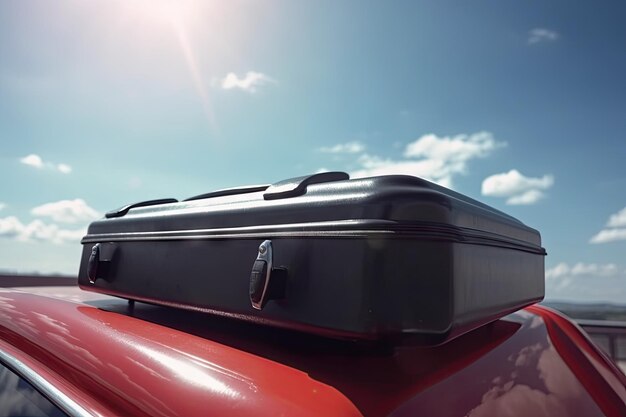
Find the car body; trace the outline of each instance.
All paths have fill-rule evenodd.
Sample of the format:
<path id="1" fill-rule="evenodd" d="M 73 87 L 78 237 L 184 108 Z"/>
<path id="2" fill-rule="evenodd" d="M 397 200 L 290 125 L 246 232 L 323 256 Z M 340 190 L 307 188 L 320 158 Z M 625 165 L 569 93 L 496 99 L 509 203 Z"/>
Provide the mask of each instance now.
<path id="1" fill-rule="evenodd" d="M 573 322 L 552 310 L 537 305 L 518 311 L 439 346 L 391 346 L 340 341 L 198 313 L 128 301 L 106 295 L 81 291 L 77 286 L 38 286 L 0 289 L 0 351 L 3 364 L 30 383 L 69 415 L 120 416 L 435 416 L 626 416 L 626 377 Z"/>

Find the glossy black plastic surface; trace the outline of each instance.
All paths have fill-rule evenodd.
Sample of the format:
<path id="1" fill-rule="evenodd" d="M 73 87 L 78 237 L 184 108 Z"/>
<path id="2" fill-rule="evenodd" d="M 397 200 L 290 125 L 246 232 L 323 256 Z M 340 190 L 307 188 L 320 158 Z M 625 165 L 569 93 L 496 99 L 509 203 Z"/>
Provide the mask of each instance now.
<path id="1" fill-rule="evenodd" d="M 282 182 L 275 188 L 289 196 L 268 200 L 265 196 L 271 189 L 154 206 L 131 208 L 124 217 L 99 220 L 91 224 L 83 241 L 85 245 L 79 278 L 82 288 L 135 299 L 220 314 L 261 323 L 348 338 L 412 337 L 425 343 L 439 343 L 543 298 L 544 286 L 544 254 L 539 233 L 511 217 L 483 204 L 419 178 L 404 176 L 388 176 L 351 180 L 333 179 L 332 174 L 319 183 L 300 178 Z M 274 267 L 288 272 L 281 287 L 282 299 L 268 301 L 261 311 L 251 306 L 251 275 L 259 245 L 270 238 L 272 242 Z M 110 264 L 108 279 L 91 284 L 87 279 L 87 265 L 92 245 L 102 242 L 115 242 L 118 246 L 115 258 Z"/>

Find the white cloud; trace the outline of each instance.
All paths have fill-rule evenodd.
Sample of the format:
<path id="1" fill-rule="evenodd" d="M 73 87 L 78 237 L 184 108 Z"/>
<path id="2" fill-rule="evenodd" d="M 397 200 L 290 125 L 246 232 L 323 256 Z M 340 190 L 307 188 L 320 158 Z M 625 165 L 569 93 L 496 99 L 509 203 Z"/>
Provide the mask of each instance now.
<path id="1" fill-rule="evenodd" d="M 39 155 L 35 154 L 30 154 L 18 160 L 21 162 L 21 163 L 38 169 L 44 169 L 55 170 L 64 174 L 69 174 L 72 170 L 71 166 L 67 164 L 63 163 L 56 164 L 51 162 L 44 161 Z"/>
<path id="2" fill-rule="evenodd" d="M 626 296 L 626 288 L 623 284 L 626 280 L 626 270 L 613 263 L 598 264 L 594 263 L 584 263 L 580 262 L 573 264 L 563 262 L 545 271 L 546 281 L 545 285 L 546 299 L 559 300 L 584 300 L 588 302 L 614 302 L 623 303 Z"/>
<path id="3" fill-rule="evenodd" d="M 611 215 L 608 222 L 607 223 L 607 227 L 619 227 L 626 226 L 626 208 L 625 206 L 622 210 L 615 214 Z"/>
<path id="4" fill-rule="evenodd" d="M 4 218 L 0 218 L 0 237 L 14 237 L 18 236 L 23 229 L 23 226 L 16 217 L 12 216 Z"/>
<path id="5" fill-rule="evenodd" d="M 93 220 L 100 217 L 100 213 L 88 206 L 84 200 L 80 199 L 75 199 L 73 200 L 63 200 L 45 204 L 36 207 L 31 210 L 31 214 L 36 216 L 49 217 L 58 222 L 70 223 L 85 222 Z"/>
<path id="6" fill-rule="evenodd" d="M 0 203 L 0 210 L 3 210 L 6 206 L 6 204 L 1 202 Z"/>
<path id="7" fill-rule="evenodd" d="M 626 228 L 617 228 L 613 229 L 606 229 L 602 230 L 590 239 L 590 243 L 597 244 L 610 242 L 622 240 L 626 240 Z"/>
<path id="8" fill-rule="evenodd" d="M 568 264 L 564 263 L 559 263 L 559 264 L 552 268 L 545 271 L 545 276 L 547 279 L 554 278 L 558 278 L 568 274 L 570 272 L 570 268 Z"/>
<path id="9" fill-rule="evenodd" d="M 560 263 L 554 267 L 545 271 L 545 275 L 547 279 L 555 279 L 569 277 L 576 277 L 581 276 L 590 278 L 597 277 L 610 277 L 615 276 L 619 273 L 619 269 L 616 264 L 611 263 L 605 264 L 597 264 L 593 263 L 589 264 L 579 262 L 570 267 L 567 263 Z"/>
<path id="10" fill-rule="evenodd" d="M 261 72 L 248 71 L 243 78 L 239 78 L 235 73 L 231 72 L 226 75 L 220 82 L 221 88 L 226 90 L 233 89 L 239 89 L 251 93 L 256 92 L 259 87 L 266 84 L 277 82 Z"/>
<path id="11" fill-rule="evenodd" d="M 626 217 L 626 207 L 616 213 L 611 215 L 606 224 L 606 228 L 602 230 L 590 239 L 590 243 L 597 244 L 611 242 L 613 241 L 626 240 Z"/>
<path id="12" fill-rule="evenodd" d="M 471 135 L 463 134 L 450 137 L 439 137 L 434 134 L 428 134 L 424 135 L 417 140 L 409 144 L 405 149 L 404 156 L 410 158 L 422 158 L 447 162 L 464 162 L 474 158 L 487 156 L 495 149 L 501 145 L 495 141 L 492 134 L 488 132 L 479 132 Z"/>
<path id="13" fill-rule="evenodd" d="M 35 154 L 30 154 L 20 159 L 20 162 L 26 165 L 28 165 L 40 169 L 44 167 L 44 165 L 43 161 L 40 156 L 39 156 Z"/>
<path id="14" fill-rule="evenodd" d="M 57 244 L 68 243 L 79 243 L 81 239 L 86 233 L 86 228 L 70 230 L 60 228 L 55 224 L 47 224 L 38 219 L 26 224 L 21 223 L 19 219 L 13 216 L 4 218 L 0 218 L 0 238 L 13 238 L 22 241 L 45 241 Z"/>
<path id="15" fill-rule="evenodd" d="M 338 153 L 349 153 L 351 154 L 363 152 L 365 149 L 365 145 L 357 141 L 351 141 L 353 142 L 348 142 L 344 144 L 338 144 L 333 146 L 327 147 L 323 147 L 319 148 L 320 152 L 337 154 Z"/>
<path id="16" fill-rule="evenodd" d="M 362 167 L 351 174 L 354 178 L 378 175 L 397 174 L 414 175 L 432 181 L 449 188 L 453 186 L 453 178 L 457 175 L 466 173 L 468 162 L 473 159 L 489 156 L 494 150 L 505 145 L 505 143 L 496 141 L 492 134 L 488 132 L 479 132 L 472 134 L 461 134 L 454 136 L 438 136 L 434 134 L 426 134 L 406 146 L 404 153 L 405 160 L 398 160 L 386 159 L 373 155 L 364 154 L 357 161 Z"/>
<path id="17" fill-rule="evenodd" d="M 559 38 L 559 34 L 555 31 L 549 29 L 543 28 L 534 28 L 529 31 L 528 36 L 528 44 L 534 44 L 544 42 L 551 42 L 555 41 Z"/>
<path id="18" fill-rule="evenodd" d="M 613 263 L 605 264 L 593 264 L 577 263 L 572 267 L 571 272 L 574 276 L 581 275 L 608 276 L 614 276 L 617 274 L 618 270 L 617 266 Z"/>
<path id="19" fill-rule="evenodd" d="M 412 160 L 407 160 L 397 161 L 389 159 L 383 159 L 377 156 L 373 156 L 365 154 L 360 157 L 358 161 L 362 168 L 351 173 L 351 177 L 358 178 L 373 176 L 394 174 L 399 175 L 410 175 L 420 177 L 437 183 L 445 187 L 452 188 L 452 175 L 457 173 L 456 168 L 446 166 L 444 161 L 439 160 L 425 159 L 416 161 Z"/>
<path id="20" fill-rule="evenodd" d="M 531 189 L 521 194 L 510 197 L 506 202 L 507 204 L 512 205 L 531 205 L 535 203 L 544 197 L 544 193 L 540 191 L 535 189 Z"/>
<path id="21" fill-rule="evenodd" d="M 67 174 L 71 173 L 72 169 L 69 165 L 62 163 L 60 164 L 58 164 L 56 168 L 57 168 L 59 172 L 66 174 Z"/>
<path id="22" fill-rule="evenodd" d="M 539 178 L 526 177 L 517 170 L 513 169 L 506 173 L 496 174 L 488 177 L 483 181 L 481 189 L 482 195 L 496 197 L 507 197 L 506 204 L 513 205 L 525 205 L 534 204 L 545 196 L 543 191 L 549 189 L 554 183 L 554 178 L 550 175 L 545 175 Z"/>

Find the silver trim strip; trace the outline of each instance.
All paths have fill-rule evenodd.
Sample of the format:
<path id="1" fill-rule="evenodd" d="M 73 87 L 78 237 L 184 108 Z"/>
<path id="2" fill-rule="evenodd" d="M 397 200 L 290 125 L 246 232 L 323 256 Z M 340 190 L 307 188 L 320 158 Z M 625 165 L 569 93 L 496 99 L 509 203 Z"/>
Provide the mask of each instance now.
<path id="1" fill-rule="evenodd" d="M 302 237 L 338 234 L 352 234 L 359 233 L 359 236 L 369 232 L 373 225 L 378 225 L 378 232 L 389 233 L 391 221 L 351 220 L 341 220 L 339 221 L 297 223 L 278 225 L 264 225 L 233 227 L 183 230 L 175 230 L 144 232 L 123 232 L 88 234 L 82 238 L 82 242 L 87 243 L 92 241 L 111 240 L 142 240 L 165 239 L 213 239 L 239 237 L 245 238 L 247 237 L 254 238 L 271 235 Z"/>
<path id="2" fill-rule="evenodd" d="M 32 369 L 15 357 L 0 348 L 0 361 L 13 371 L 32 385 L 50 401 L 68 415 L 72 417 L 93 417 L 97 415 L 86 410 L 37 373 Z"/>
<path id="3" fill-rule="evenodd" d="M 227 239 L 233 238 L 244 239 L 249 238 L 251 239 L 268 238 L 268 232 L 256 233 L 234 233 L 212 234 L 199 233 L 197 234 L 181 234 L 178 230 L 175 234 L 157 234 L 158 232 L 143 233 L 139 232 L 135 233 L 104 234 L 96 235 L 88 235 L 83 238 L 81 243 L 90 243 L 106 241 L 141 241 L 164 240 L 204 240 Z M 348 230 L 326 231 L 321 231 L 272 232 L 270 237 L 366 237 L 370 235 L 393 235 L 394 231 L 382 230 Z"/>
<path id="4" fill-rule="evenodd" d="M 361 219 L 275 225 L 233 227 L 206 229 L 192 229 L 143 232 L 123 232 L 88 234 L 81 239 L 82 244 L 91 243 L 125 241 L 200 240 L 247 239 L 294 238 L 367 238 L 371 237 L 412 238 L 448 241 L 471 244 L 479 244 L 520 250 L 545 255 L 545 250 L 538 244 L 504 236 L 491 232 L 440 224 L 400 224 L 394 221 L 382 220 Z"/>

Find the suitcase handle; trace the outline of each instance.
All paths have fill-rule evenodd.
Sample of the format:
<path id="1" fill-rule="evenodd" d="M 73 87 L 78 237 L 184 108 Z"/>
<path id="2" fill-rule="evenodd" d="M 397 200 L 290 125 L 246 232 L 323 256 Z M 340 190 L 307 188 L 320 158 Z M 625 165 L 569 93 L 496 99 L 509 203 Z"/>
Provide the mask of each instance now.
<path id="1" fill-rule="evenodd" d="M 322 183 L 346 180 L 349 180 L 349 175 L 344 172 L 335 171 L 333 172 L 327 172 L 293 178 L 275 183 L 268 187 L 263 196 L 265 200 L 269 200 L 293 197 L 305 194 L 308 185 Z"/>
<path id="2" fill-rule="evenodd" d="M 267 189 L 270 185 L 254 185 L 250 186 L 236 187 L 224 189 L 202 194 L 188 198 L 182 201 L 190 201 L 194 200 L 210 198 L 249 193 L 263 191 Z"/>
<path id="3" fill-rule="evenodd" d="M 265 200 L 277 199 L 291 197 L 304 194 L 308 185 L 312 184 L 345 180 L 349 179 L 349 175 L 346 172 L 327 172 L 298 177 L 285 180 L 269 185 L 255 185 L 223 189 L 198 195 L 188 198 L 182 201 L 188 201 L 234 195 L 264 191 L 266 191 L 263 196 Z"/>
<path id="4" fill-rule="evenodd" d="M 121 217 L 127 214 L 130 209 L 140 207 L 170 203 L 175 203 L 179 201 L 172 198 L 166 198 L 164 199 L 150 200 L 126 205 L 114 210 L 109 211 L 105 215 L 106 218 L 110 218 Z"/>

